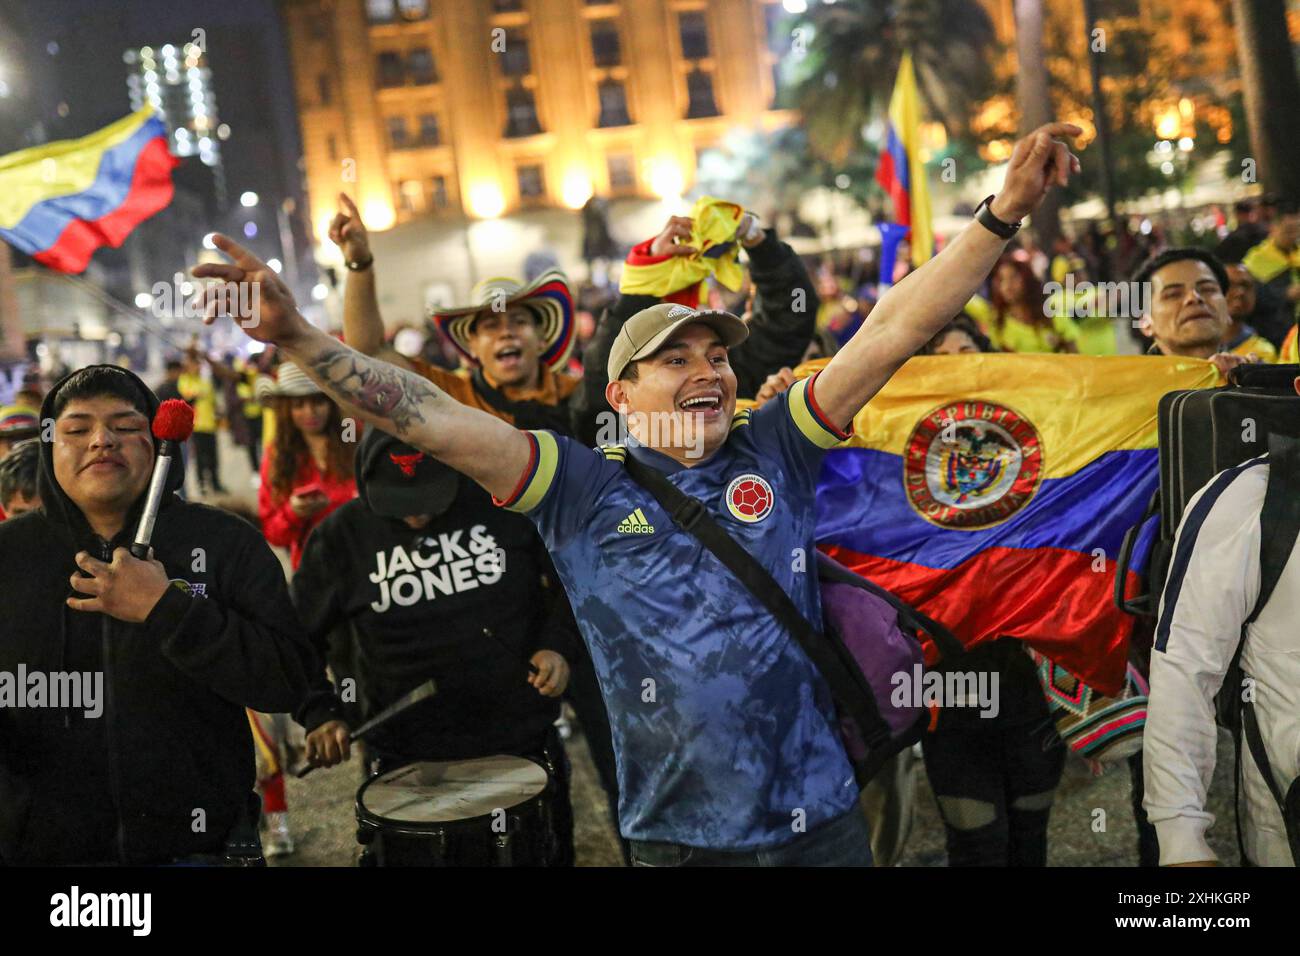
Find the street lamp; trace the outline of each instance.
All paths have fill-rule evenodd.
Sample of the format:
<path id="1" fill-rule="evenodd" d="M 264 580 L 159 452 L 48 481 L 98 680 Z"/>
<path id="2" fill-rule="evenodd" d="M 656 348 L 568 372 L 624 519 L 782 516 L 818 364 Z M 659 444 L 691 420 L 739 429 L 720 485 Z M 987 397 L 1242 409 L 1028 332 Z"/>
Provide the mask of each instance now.
<path id="1" fill-rule="evenodd" d="M 257 193 L 252 191 L 247 191 L 241 194 L 240 201 L 241 205 L 245 207 L 252 207 L 257 205 L 259 201 L 259 197 Z"/>

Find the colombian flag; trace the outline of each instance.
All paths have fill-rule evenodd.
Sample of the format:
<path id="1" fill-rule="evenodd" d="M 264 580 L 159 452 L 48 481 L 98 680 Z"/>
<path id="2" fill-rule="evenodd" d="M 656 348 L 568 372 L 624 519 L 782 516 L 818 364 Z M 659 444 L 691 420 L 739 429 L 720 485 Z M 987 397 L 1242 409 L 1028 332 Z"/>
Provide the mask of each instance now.
<path id="1" fill-rule="evenodd" d="M 919 132 L 921 105 L 910 52 L 905 52 L 901 60 L 890 104 L 886 149 L 882 152 L 876 172 L 876 181 L 891 197 L 896 223 L 911 230 L 910 246 L 912 263 L 917 267 L 932 257 L 934 240 L 931 224 L 930 200 L 920 150 Z"/>
<path id="2" fill-rule="evenodd" d="M 52 269 L 72 274 L 84 271 L 94 251 L 105 244 L 117 248 L 140 222 L 169 205 L 173 195 L 171 172 L 178 162 L 169 152 L 166 125 L 147 108 L 80 139 L 54 142 L 0 157 L 0 238 Z"/>
<path id="3" fill-rule="evenodd" d="M 827 553 L 948 626 L 968 646 L 1001 636 L 1018 637 L 1104 693 L 1116 694 L 1123 683 L 1131 618 L 1113 606 L 1115 565 L 1125 531 L 1139 521 L 1158 482 L 1157 403 L 1166 391 L 1215 385 L 1218 373 L 1207 361 L 1174 357 L 974 354 L 912 357 L 856 417 L 853 437 L 826 454 L 817 489 L 817 542 Z M 824 363 L 823 359 L 799 369 L 809 374 Z"/>

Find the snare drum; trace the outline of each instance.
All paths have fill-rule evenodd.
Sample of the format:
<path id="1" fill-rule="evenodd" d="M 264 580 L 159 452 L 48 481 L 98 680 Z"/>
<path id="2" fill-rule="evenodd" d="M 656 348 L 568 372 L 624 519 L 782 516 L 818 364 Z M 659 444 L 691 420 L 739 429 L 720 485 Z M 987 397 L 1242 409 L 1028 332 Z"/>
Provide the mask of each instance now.
<path id="1" fill-rule="evenodd" d="M 380 774 L 362 785 L 356 799 L 357 839 L 365 848 L 359 863 L 364 866 L 544 866 L 553 858 L 555 841 L 550 816 L 551 777 L 545 768 L 533 760 L 512 756 L 495 756 L 455 761 L 426 761 L 404 765 Z"/>

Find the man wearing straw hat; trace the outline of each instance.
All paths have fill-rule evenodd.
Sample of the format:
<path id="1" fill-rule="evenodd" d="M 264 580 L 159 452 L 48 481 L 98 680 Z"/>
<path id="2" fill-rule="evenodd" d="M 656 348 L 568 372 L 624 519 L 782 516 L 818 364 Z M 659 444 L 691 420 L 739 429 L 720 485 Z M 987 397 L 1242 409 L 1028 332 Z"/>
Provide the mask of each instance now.
<path id="1" fill-rule="evenodd" d="M 555 428 L 568 432 L 569 424 L 565 403 L 577 388 L 579 381 L 561 372 L 573 348 L 574 311 L 572 295 L 564 274 L 551 269 L 526 284 L 507 278 L 489 278 L 473 288 L 470 305 L 435 312 L 432 318 L 472 368 L 468 377 L 438 368 L 418 359 L 403 359 L 385 348 L 383 323 L 379 312 L 374 267 L 367 231 L 350 197 L 340 194 L 341 210 L 330 225 L 330 237 L 342 249 L 350 273 L 344 297 L 344 336 L 348 344 L 365 354 L 403 362 L 461 403 L 479 408 L 522 428 Z"/>

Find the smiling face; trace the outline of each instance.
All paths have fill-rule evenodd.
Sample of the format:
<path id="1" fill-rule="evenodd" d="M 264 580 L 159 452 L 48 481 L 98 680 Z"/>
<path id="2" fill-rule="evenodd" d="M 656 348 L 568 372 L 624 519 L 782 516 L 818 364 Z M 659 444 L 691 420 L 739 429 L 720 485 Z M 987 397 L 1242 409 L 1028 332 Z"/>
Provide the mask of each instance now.
<path id="1" fill-rule="evenodd" d="M 729 364 L 727 350 L 717 332 L 705 324 L 693 323 L 679 328 L 653 356 L 632 363 L 628 369 L 635 367 L 635 379 L 623 378 L 608 385 L 606 395 L 612 406 L 626 410 L 629 432 L 639 441 L 684 463 L 705 460 L 726 442 L 736 404 L 737 379 Z"/>
<path id="2" fill-rule="evenodd" d="M 115 396 L 105 395 L 91 398 L 70 400 L 55 424 L 53 454 L 54 475 L 59 486 L 87 517 L 116 514 L 123 517 L 148 484 L 154 461 L 154 447 L 147 418 L 126 401 Z"/>
<path id="3" fill-rule="evenodd" d="M 1227 300 L 1214 273 L 1206 263 L 1196 259 L 1184 259 L 1164 265 L 1152 275 L 1150 312 L 1143 323 L 1144 330 L 1153 337 L 1164 354 L 1205 357 L 1216 352 L 1227 337 L 1230 325 Z"/>
<path id="4" fill-rule="evenodd" d="M 320 435 L 328 425 L 331 402 L 324 394 L 315 395 L 294 397 L 290 399 L 290 411 L 293 424 L 305 435 Z"/>
<path id="5" fill-rule="evenodd" d="M 485 311 L 478 315 L 469 333 L 468 344 L 471 352 L 480 365 L 488 381 L 495 386 L 529 388 L 540 385 L 540 357 L 543 345 L 534 314 L 522 306 L 513 306 L 503 312 Z"/>

